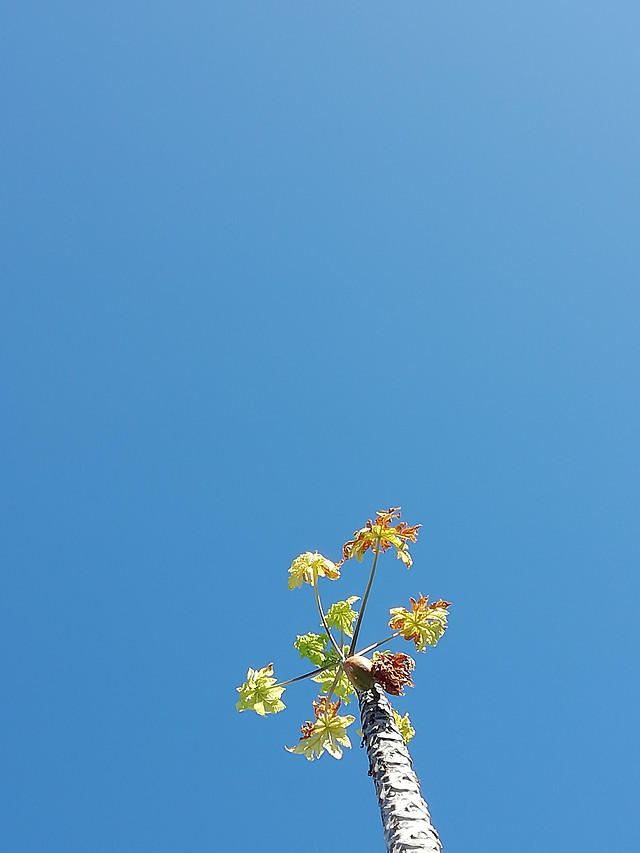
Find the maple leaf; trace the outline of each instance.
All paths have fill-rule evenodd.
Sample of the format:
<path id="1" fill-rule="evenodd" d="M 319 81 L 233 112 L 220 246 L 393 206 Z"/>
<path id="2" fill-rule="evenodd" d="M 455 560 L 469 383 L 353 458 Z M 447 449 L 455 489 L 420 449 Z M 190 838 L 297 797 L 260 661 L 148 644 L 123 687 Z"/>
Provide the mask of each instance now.
<path id="1" fill-rule="evenodd" d="M 405 744 L 408 744 L 415 734 L 415 730 L 412 726 L 410 721 L 408 711 L 402 718 L 397 710 L 393 709 L 394 718 Z"/>
<path id="2" fill-rule="evenodd" d="M 329 639 L 326 633 L 318 634 L 311 632 L 304 635 L 298 635 L 294 643 L 294 647 L 299 651 L 301 658 L 308 658 L 315 666 L 321 666 L 325 664 L 329 657 L 329 650 L 327 646 Z"/>
<path id="3" fill-rule="evenodd" d="M 349 704 L 354 693 L 354 689 L 350 681 L 343 670 L 333 688 L 333 693 L 347 704 Z M 331 688 L 339 666 L 337 665 L 326 670 L 312 677 L 312 681 L 321 684 L 320 693 L 328 693 Z"/>
<path id="4" fill-rule="evenodd" d="M 305 552 L 294 559 L 289 570 L 288 589 L 300 587 L 303 581 L 311 585 L 315 585 L 317 581 L 318 577 L 326 577 L 333 580 L 339 578 L 340 574 L 339 568 L 342 564 L 342 560 L 337 564 L 317 552 Z"/>
<path id="5" fill-rule="evenodd" d="M 326 614 L 327 623 L 329 628 L 336 628 L 342 631 L 349 637 L 353 637 L 353 625 L 358 615 L 350 606 L 359 600 L 359 596 L 351 596 L 343 601 L 339 601 L 331 605 Z"/>
<path id="6" fill-rule="evenodd" d="M 420 525 L 410 526 L 405 522 L 400 521 L 393 527 L 392 522 L 400 518 L 400 507 L 393 507 L 386 511 L 377 511 L 375 522 L 369 519 L 364 527 L 354 533 L 354 539 L 347 542 L 343 547 L 343 556 L 345 561 L 354 557 L 361 562 L 366 551 L 370 549 L 374 551 L 379 540 L 380 548 L 383 552 L 393 546 L 396 550 L 398 558 L 404 562 L 407 568 L 411 568 L 412 560 L 409 551 L 409 541 L 416 542 Z"/>
<path id="7" fill-rule="evenodd" d="M 414 686 L 411 676 L 411 672 L 415 667 L 415 661 L 408 655 L 401 653 L 394 653 L 388 652 L 374 654 L 371 671 L 374 680 L 380 684 L 386 692 L 392 695 L 404 695 L 404 685 Z"/>
<path id="8" fill-rule="evenodd" d="M 418 601 L 411 597 L 411 612 L 402 607 L 397 607 L 390 610 L 392 617 L 389 621 L 389 625 L 393 630 L 398 631 L 406 640 L 414 640 L 417 651 L 425 651 L 427 645 L 435 646 L 446 630 L 448 613 L 447 608 L 451 603 L 441 599 L 428 605 L 428 598 L 420 595 Z"/>
<path id="9" fill-rule="evenodd" d="M 247 672 L 247 681 L 236 689 L 240 694 L 240 698 L 236 705 L 238 711 L 251 709 L 261 716 L 271 713 L 277 713 L 287 706 L 279 699 L 286 688 L 275 686 L 277 680 L 273 675 L 273 663 L 261 669 L 257 670 L 249 668 Z"/>
<path id="10" fill-rule="evenodd" d="M 293 747 L 285 747 L 290 753 L 304 754 L 308 760 L 321 757 L 325 750 L 336 759 L 340 759 L 342 755 L 342 747 L 351 748 L 351 743 L 345 729 L 354 722 L 355 717 L 350 715 L 338 716 L 337 712 L 340 706 L 340 700 L 334 703 L 327 702 L 326 697 L 319 697 L 318 701 L 313 702 L 316 720 L 304 723 L 301 728 L 302 736 L 298 744 Z"/>

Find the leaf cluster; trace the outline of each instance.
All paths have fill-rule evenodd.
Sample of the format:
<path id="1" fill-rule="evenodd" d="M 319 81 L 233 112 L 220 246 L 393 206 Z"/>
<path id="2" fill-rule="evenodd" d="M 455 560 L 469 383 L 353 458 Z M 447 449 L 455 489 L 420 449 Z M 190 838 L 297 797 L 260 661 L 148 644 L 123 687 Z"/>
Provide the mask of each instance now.
<path id="1" fill-rule="evenodd" d="M 294 559 L 289 569 L 288 588 L 295 589 L 307 584 L 313 588 L 322 630 L 298 635 L 293 645 L 303 659 L 308 660 L 314 669 L 289 681 L 277 682 L 271 664 L 259 670 L 248 669 L 246 681 L 237 689 L 240 696 L 236 706 L 239 711 L 254 710 L 262 717 L 285 709 L 281 697 L 288 684 L 309 678 L 319 685 L 319 696 L 313 703 L 315 720 L 302 724 L 300 742 L 287 750 L 313 760 L 326 752 L 336 758 L 342 757 L 342 748 L 352 746 L 346 730 L 354 721 L 354 716 L 338 714 L 339 706 L 349 703 L 359 690 L 367 690 L 375 681 L 392 695 L 403 695 L 405 686 L 413 686 L 412 675 L 416 662 L 404 653 L 375 652 L 371 661 L 363 655 L 399 636 L 413 642 L 417 651 L 425 651 L 427 645 L 435 646 L 446 630 L 449 602 L 439 600 L 430 604 L 424 595 L 411 600 L 411 609 L 400 607 L 391 608 L 389 624 L 394 634 L 358 652 L 357 641 L 380 553 L 392 548 L 407 568 L 413 566 L 408 543 L 416 541 L 420 525 L 410 526 L 400 519 L 400 508 L 377 512 L 375 520 L 369 519 L 343 547 L 343 559 L 336 563 L 317 552 L 307 551 Z M 359 612 L 352 607 L 360 598 L 355 595 L 334 603 L 324 612 L 318 587 L 318 579 L 334 580 L 340 577 L 342 566 L 353 558 L 361 562 L 368 550 L 373 554 L 372 568 Z M 415 735 L 407 713 L 402 717 L 394 709 L 394 717 L 405 743 Z"/>

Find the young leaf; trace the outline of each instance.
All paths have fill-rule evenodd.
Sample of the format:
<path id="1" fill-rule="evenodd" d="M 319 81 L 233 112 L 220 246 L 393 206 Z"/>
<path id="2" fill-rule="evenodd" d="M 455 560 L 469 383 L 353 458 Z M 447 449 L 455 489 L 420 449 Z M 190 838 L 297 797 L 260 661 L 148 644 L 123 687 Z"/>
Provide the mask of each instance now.
<path id="1" fill-rule="evenodd" d="M 333 688 L 333 693 L 347 704 L 350 703 L 351 699 L 355 692 L 351 683 L 343 670 Z M 333 683 L 338 667 L 332 667 L 317 675 L 312 677 L 313 682 L 321 684 L 320 693 L 328 693 Z"/>
<path id="2" fill-rule="evenodd" d="M 392 527 L 392 521 L 400 518 L 400 507 L 395 507 L 385 511 L 377 511 L 375 524 L 370 518 L 364 527 L 354 533 L 354 539 L 346 543 L 343 547 L 343 556 L 345 561 L 354 557 L 361 562 L 367 549 L 374 550 L 378 541 L 383 552 L 392 546 L 396 549 L 398 558 L 402 560 L 409 569 L 412 564 L 412 559 L 409 553 L 409 541 L 413 542 L 417 540 L 418 530 L 421 525 L 409 527 L 406 522 L 401 521 Z"/>
<path id="3" fill-rule="evenodd" d="M 286 707 L 280 698 L 285 689 L 284 687 L 274 687 L 277 680 L 273 675 L 273 663 L 259 670 L 248 669 L 246 682 L 236 689 L 240 694 L 240 698 L 236 705 L 238 711 L 252 709 L 262 716 L 271 713 L 277 713 Z"/>
<path id="4" fill-rule="evenodd" d="M 315 553 L 309 552 L 305 552 L 294 559 L 289 570 L 288 589 L 300 587 L 303 582 L 313 585 L 317 582 L 317 577 L 326 577 L 330 579 L 335 579 L 339 578 L 340 574 L 339 568 L 342 562 L 336 564 L 316 551 Z"/>
<path id="5" fill-rule="evenodd" d="M 349 637 L 353 637 L 353 625 L 358 615 L 350 606 L 359 600 L 359 596 L 351 596 L 343 601 L 339 601 L 331 605 L 327 612 L 326 617 L 329 628 L 335 628 L 343 632 Z"/>
<path id="6" fill-rule="evenodd" d="M 411 612 L 402 607 L 397 607 L 390 610 L 392 617 L 389 621 L 389 625 L 394 631 L 399 631 L 406 640 L 414 640 L 417 651 L 425 651 L 427 644 L 435 646 L 446 630 L 448 612 L 446 608 L 450 606 L 450 602 L 440 600 L 428 605 L 428 598 L 420 595 L 418 601 L 411 597 Z"/>
<path id="7" fill-rule="evenodd" d="M 324 633 L 318 634 L 310 632 L 304 635 L 298 635 L 294 643 L 294 647 L 299 651 L 301 658 L 308 658 L 315 666 L 320 666 L 324 665 L 329 657 L 329 650 L 327 649 L 328 639 L 328 635 Z"/>
<path id="8" fill-rule="evenodd" d="M 290 753 L 304 754 L 309 761 L 320 757 L 325 750 L 336 759 L 340 759 L 342 755 L 342 747 L 351 748 L 351 743 L 345 729 L 356 719 L 352 715 L 338 716 L 337 712 L 341 702 L 331 703 L 321 697 L 313 702 L 316 719 L 315 723 L 307 722 L 301 728 L 302 737 L 297 745 L 293 747 L 285 747 Z"/>
<path id="9" fill-rule="evenodd" d="M 399 729 L 405 743 L 408 744 L 415 734 L 415 730 L 412 726 L 410 721 L 408 711 L 402 718 L 400 715 L 395 709 L 392 709 L 395 721 Z"/>

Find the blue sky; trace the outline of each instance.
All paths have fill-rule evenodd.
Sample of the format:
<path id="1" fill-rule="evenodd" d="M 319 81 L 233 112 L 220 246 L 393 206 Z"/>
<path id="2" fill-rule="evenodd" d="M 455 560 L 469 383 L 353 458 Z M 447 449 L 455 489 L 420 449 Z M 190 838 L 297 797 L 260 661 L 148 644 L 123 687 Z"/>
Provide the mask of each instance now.
<path id="1" fill-rule="evenodd" d="M 420 592 L 453 601 L 449 632 L 436 649 L 420 655 L 411 694 L 395 704 L 414 721 L 413 759 L 446 851 L 539 850 L 540 844 L 565 851 L 634 850 L 638 772 L 637 706 L 638 503 L 639 120 L 638 5 L 630 2 L 459 3 L 37 2 L 5 0 L 0 11 L 2 246 L 1 290 L 3 591 L 0 618 L 3 676 L 0 847 L 12 853 L 166 853 L 248 847 L 271 852 L 384 849 L 380 821 L 363 750 L 311 763 L 285 752 L 311 711 L 312 684 L 294 685 L 286 692 L 287 712 L 264 720 L 235 712 L 236 688 L 250 667 L 274 662 L 283 679 L 304 671 L 291 642 L 316 626 L 311 589 L 286 590 L 287 567 L 300 551 L 319 549 L 331 558 L 376 509 L 401 504 L 408 522 L 423 524 L 410 573 L 389 555 L 381 565 L 362 637 L 368 642 L 384 635 L 388 610 Z M 363 594 L 367 568 L 348 565 L 335 595 Z"/>

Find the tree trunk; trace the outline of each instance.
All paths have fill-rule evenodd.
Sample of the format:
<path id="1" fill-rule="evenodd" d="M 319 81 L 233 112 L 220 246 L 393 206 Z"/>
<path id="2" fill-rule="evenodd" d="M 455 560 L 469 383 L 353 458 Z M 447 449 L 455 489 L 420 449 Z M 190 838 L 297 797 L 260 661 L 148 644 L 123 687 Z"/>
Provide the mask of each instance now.
<path id="1" fill-rule="evenodd" d="M 432 824 L 428 807 L 420 792 L 420 783 L 412 767 L 411 757 L 395 722 L 391 706 L 380 686 L 375 682 L 370 690 L 358 692 L 364 739 L 370 763 L 369 775 L 373 776 L 384 829 L 384 836 L 388 853 L 413 853 L 418 850 L 430 853 L 442 853 L 442 847 L 437 833 Z"/>

